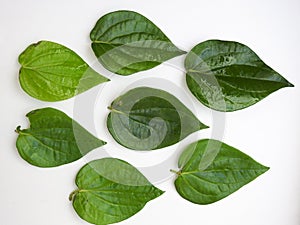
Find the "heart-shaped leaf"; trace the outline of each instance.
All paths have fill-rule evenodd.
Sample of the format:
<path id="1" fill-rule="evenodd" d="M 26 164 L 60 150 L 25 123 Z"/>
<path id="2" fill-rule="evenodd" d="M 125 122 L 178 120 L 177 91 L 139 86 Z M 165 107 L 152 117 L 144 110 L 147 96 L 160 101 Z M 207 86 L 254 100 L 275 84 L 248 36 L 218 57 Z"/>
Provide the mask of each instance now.
<path id="1" fill-rule="evenodd" d="M 87 90 L 103 82 L 109 81 L 110 80 L 100 75 L 95 71 L 74 52 L 68 48 L 59 44 L 48 41 L 42 41 L 31 45 L 19 56 L 19 62 L 22 66 L 19 73 L 19 79 L 21 86 L 26 93 L 37 99 L 50 102 L 64 100 L 70 98 Z"/>
<path id="2" fill-rule="evenodd" d="M 129 75 L 141 71 L 150 69 L 172 58 L 186 53 L 176 47 L 162 31 L 158 27 L 145 17 L 133 11 L 117 11 L 105 15 L 99 19 L 95 26 L 91 31 L 90 36 L 92 43 L 92 48 L 100 63 L 107 69 L 112 72 L 122 75 Z"/>
<path id="3" fill-rule="evenodd" d="M 136 168 L 124 161 L 112 158 L 105 158 L 103 159 L 93 161 L 84 166 L 78 173 L 76 179 L 76 184 L 79 188 L 70 194 L 69 200 L 73 200 L 73 207 L 79 216 L 90 223 L 100 225 L 105 225 L 120 222 L 132 216 L 142 209 L 147 203 L 163 194 L 161 190 L 152 185 Z"/>
<path id="4" fill-rule="evenodd" d="M 268 66 L 248 47 L 238 42 L 214 40 L 209 40 L 195 46 L 187 56 L 185 62 L 187 85 L 195 97 L 202 103 L 210 108 L 220 111 L 233 111 L 245 108 L 254 104 L 280 88 L 294 86 L 290 83 L 278 73 Z"/>
<path id="5" fill-rule="evenodd" d="M 109 131 L 117 142 L 128 148 L 138 150 L 152 150 L 161 148 L 175 144 L 190 134 L 201 129 L 207 128 L 207 126 L 200 122 L 189 109 L 184 106 L 177 98 L 167 92 L 157 89 L 146 87 L 140 87 L 131 90 L 114 100 L 110 107 L 109 107 L 111 111 L 107 120 L 107 124 Z"/>
<path id="6" fill-rule="evenodd" d="M 92 150 L 107 143 L 98 139 L 92 135 L 75 121 L 73 120 L 64 113 L 56 109 L 50 108 L 44 108 L 32 111 L 26 115 L 29 119 L 30 123 L 30 128 L 21 130 L 19 125 L 16 130 L 19 135 L 16 144 L 19 153 L 23 159 L 33 165 L 41 167 L 54 167 L 69 163 L 77 160 Z"/>
<path id="7" fill-rule="evenodd" d="M 177 172 L 178 176 L 175 182 L 175 187 L 180 195 L 187 200 L 197 204 L 210 204 L 222 199 L 236 191 L 268 170 L 269 168 L 262 165 L 252 159 L 252 158 L 238 150 L 226 144 L 216 140 L 201 140 L 188 146 L 182 154 L 179 160 L 179 166 L 181 170 Z"/>

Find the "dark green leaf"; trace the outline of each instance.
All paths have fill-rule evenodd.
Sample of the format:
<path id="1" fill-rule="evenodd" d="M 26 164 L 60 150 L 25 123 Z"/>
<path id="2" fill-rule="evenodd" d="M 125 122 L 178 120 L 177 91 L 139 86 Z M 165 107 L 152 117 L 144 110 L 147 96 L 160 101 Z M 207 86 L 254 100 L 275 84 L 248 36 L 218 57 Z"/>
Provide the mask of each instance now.
<path id="1" fill-rule="evenodd" d="M 238 150 L 226 144 L 216 140 L 201 140 L 190 145 L 184 151 L 179 160 L 179 166 L 181 170 L 177 172 L 178 176 L 175 182 L 176 189 L 181 196 L 187 200 L 197 204 L 209 204 L 222 199 L 236 191 L 268 170 L 269 168 L 262 165 L 252 159 L 252 158 Z"/>
<path id="2" fill-rule="evenodd" d="M 52 102 L 54 101 L 58 101 L 70 98 L 91 88 L 101 83 L 108 81 L 108 79 L 100 75 L 87 64 L 73 51 L 59 44 L 47 41 L 42 41 L 31 45 L 19 56 L 19 62 L 22 66 L 19 73 L 19 78 L 21 86 L 26 93 L 35 98 L 40 100 Z"/>
<path id="3" fill-rule="evenodd" d="M 112 72 L 122 75 L 129 75 L 141 71 L 150 69 L 158 65 L 167 60 L 180 55 L 185 54 L 185 52 L 177 48 L 159 28 L 149 20 L 143 16 L 135 12 L 129 11 L 117 11 L 105 15 L 100 18 L 91 32 L 90 37 L 92 41 L 92 48 L 100 63 L 107 69 Z"/>
<path id="4" fill-rule="evenodd" d="M 138 150 L 152 150 L 161 148 L 175 144 L 190 134 L 201 129 L 207 128 L 207 126 L 202 123 L 194 116 L 192 112 L 188 109 L 176 98 L 167 92 L 157 89 L 145 87 L 139 87 L 131 90 L 114 100 L 111 106 L 110 105 L 111 112 L 108 117 L 107 122 L 108 129 L 116 141 L 127 148 Z"/>
<path id="5" fill-rule="evenodd" d="M 122 221 L 132 216 L 142 209 L 147 203 L 163 194 L 163 192 L 151 184 L 136 168 L 124 161 L 112 158 L 106 158 L 93 161 L 83 167 L 78 173 L 76 179 L 76 184 L 79 188 L 70 194 L 70 200 L 73 200 L 73 206 L 79 216 L 90 223 L 99 225 L 103 225 L 115 223 Z"/>
<path id="6" fill-rule="evenodd" d="M 249 47 L 237 42 L 214 40 L 209 40 L 195 46 L 187 56 L 185 62 L 185 67 L 187 72 L 186 77 L 187 85 L 196 98 L 205 105 L 213 109 L 220 111 L 233 111 L 245 108 L 254 104 L 280 88 L 294 86 L 290 83 L 278 73 L 264 63 Z"/>
<path id="7" fill-rule="evenodd" d="M 107 143 L 98 139 L 92 135 L 75 121 L 59 110 L 51 108 L 44 108 L 32 111 L 26 115 L 30 122 L 30 128 L 21 130 L 19 125 L 16 130 L 19 135 L 16 144 L 19 153 L 23 159 L 33 165 L 41 167 L 53 167 L 69 163 L 77 160 L 92 150 Z"/>

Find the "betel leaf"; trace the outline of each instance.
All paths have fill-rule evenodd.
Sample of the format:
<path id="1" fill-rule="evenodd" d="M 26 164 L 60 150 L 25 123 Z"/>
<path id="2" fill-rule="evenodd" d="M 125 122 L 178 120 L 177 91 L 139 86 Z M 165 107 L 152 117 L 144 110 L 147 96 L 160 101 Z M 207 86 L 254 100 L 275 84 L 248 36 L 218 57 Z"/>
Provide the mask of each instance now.
<path id="1" fill-rule="evenodd" d="M 19 62 L 21 66 L 19 73 L 19 79 L 22 89 L 31 96 L 37 99 L 50 102 L 64 100 L 70 98 L 87 90 L 103 82 L 109 81 L 110 80 L 102 76 L 95 71 L 74 52 L 65 46 L 49 41 L 42 41 L 31 45 L 19 56 Z"/>
<path id="2" fill-rule="evenodd" d="M 222 199 L 236 191 L 268 170 L 269 168 L 262 165 L 252 159 L 252 158 L 231 146 L 216 140 L 210 139 L 206 139 L 190 144 L 185 150 L 180 157 L 179 162 L 180 171 L 176 172 L 178 176 L 175 182 L 175 186 L 178 193 L 185 199 L 197 204 L 210 204 Z"/>
<path id="3" fill-rule="evenodd" d="M 128 148 L 138 150 L 152 150 L 161 148 L 175 144 L 190 134 L 201 129 L 207 128 L 207 126 L 200 122 L 187 107 L 186 107 L 174 96 L 162 90 L 146 87 L 140 87 L 131 90 L 114 100 L 109 108 L 111 111 L 108 116 L 107 123 L 109 131 L 115 140 L 122 145 Z"/>
<path id="4" fill-rule="evenodd" d="M 237 42 L 216 40 L 208 40 L 197 45 L 188 53 L 185 62 L 187 84 L 190 90 L 199 101 L 210 108 L 220 111 L 233 111 L 243 109 L 256 103 L 278 89 L 285 87 L 292 87 L 294 86 L 290 83 L 278 73 L 268 66 L 247 46 Z"/>
<path id="5" fill-rule="evenodd" d="M 154 186 L 134 167 L 126 162 L 119 159 L 111 158 L 105 158 L 93 161 L 84 166 L 78 173 L 76 179 L 76 184 L 79 188 L 72 192 L 69 198 L 73 202 L 73 206 L 78 215 L 83 219 L 92 224 L 103 225 L 115 223 L 122 221 L 132 216 L 142 209 L 146 204 L 148 202 L 162 195 L 164 192 Z"/>
<path id="6" fill-rule="evenodd" d="M 20 126 L 15 130 L 19 135 L 16 144 L 20 156 L 30 164 L 41 167 L 54 167 L 69 163 L 77 160 L 92 150 L 107 143 L 96 138 L 76 122 L 69 117 L 64 113 L 56 109 L 50 108 L 43 108 L 41 109 L 33 110 L 26 115 L 30 122 L 30 128 L 21 130 Z"/>
<path id="7" fill-rule="evenodd" d="M 153 23 L 141 14 L 131 11 L 116 11 L 105 15 L 99 19 L 89 35 L 92 42 L 92 48 L 99 61 L 105 68 L 114 73 L 122 75 L 129 75 L 141 71 L 150 69 L 172 58 L 186 53 L 175 46 L 163 32 Z"/>

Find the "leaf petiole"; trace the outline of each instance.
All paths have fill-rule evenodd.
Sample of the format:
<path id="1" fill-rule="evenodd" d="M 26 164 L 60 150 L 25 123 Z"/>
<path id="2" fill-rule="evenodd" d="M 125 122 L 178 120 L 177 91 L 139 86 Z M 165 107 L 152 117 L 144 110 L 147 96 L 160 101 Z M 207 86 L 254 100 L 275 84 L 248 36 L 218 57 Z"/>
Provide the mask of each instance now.
<path id="1" fill-rule="evenodd" d="M 17 126 L 17 129 L 16 127 L 15 132 L 19 134 L 21 130 L 21 126 Z"/>
<path id="2" fill-rule="evenodd" d="M 80 189 L 77 189 L 72 192 L 71 193 L 69 196 L 69 201 L 72 201 L 76 195 L 80 192 Z"/>
<path id="3" fill-rule="evenodd" d="M 177 171 L 172 169 L 170 169 L 170 172 L 177 174 L 179 177 L 181 175 L 181 171 Z"/>
<path id="4" fill-rule="evenodd" d="M 112 112 L 122 114 L 126 114 L 123 112 L 115 109 L 111 106 L 106 107 Z"/>

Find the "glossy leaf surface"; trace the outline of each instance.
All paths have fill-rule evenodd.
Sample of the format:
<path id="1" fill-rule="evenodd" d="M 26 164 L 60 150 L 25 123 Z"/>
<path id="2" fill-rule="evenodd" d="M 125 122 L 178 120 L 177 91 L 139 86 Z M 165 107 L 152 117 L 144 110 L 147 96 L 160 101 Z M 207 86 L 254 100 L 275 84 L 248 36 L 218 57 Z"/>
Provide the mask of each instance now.
<path id="1" fill-rule="evenodd" d="M 117 11 L 105 15 L 99 19 L 95 26 L 91 31 L 90 36 L 92 43 L 92 48 L 96 56 L 102 65 L 111 72 L 123 75 L 129 75 L 141 71 L 150 69 L 158 65 L 167 60 L 180 55 L 185 54 L 185 52 L 177 48 L 159 28 L 144 16 L 138 13 L 131 11 Z"/>
<path id="2" fill-rule="evenodd" d="M 110 107 L 111 111 L 109 115 L 108 114 L 107 124 L 109 131 L 117 142 L 128 148 L 138 150 L 150 150 L 157 149 L 172 145 L 183 139 L 190 134 L 201 129 L 207 128 L 207 126 L 200 122 L 187 107 L 186 107 L 176 98 L 167 92 L 157 89 L 146 87 L 140 87 L 131 90 L 114 100 Z"/>
<path id="3" fill-rule="evenodd" d="M 100 75 L 95 71 L 74 52 L 65 46 L 49 41 L 42 41 L 31 45 L 19 56 L 19 62 L 22 66 L 19 72 L 19 79 L 22 89 L 31 96 L 37 99 L 50 102 L 64 100 L 70 98 L 87 90 L 101 83 L 108 81 L 108 79 Z"/>
<path id="4" fill-rule="evenodd" d="M 93 161 L 84 166 L 78 173 L 76 179 L 76 184 L 79 188 L 70 194 L 70 200 L 73 200 L 73 206 L 79 216 L 90 223 L 99 225 L 103 225 L 115 223 L 122 221 L 132 216 L 142 209 L 146 204 L 148 202 L 160 196 L 163 192 L 151 184 L 136 168 L 124 161 L 112 158 L 105 158 Z"/>
<path id="5" fill-rule="evenodd" d="M 214 40 L 208 40 L 197 45 L 188 53 L 185 62 L 187 84 L 190 90 L 197 99 L 206 106 L 219 111 L 233 111 L 245 108 L 256 103 L 273 92 L 284 87 L 290 87 L 294 86 L 278 73 L 268 66 L 247 46 L 237 42 Z"/>
<path id="6" fill-rule="evenodd" d="M 54 167 L 69 163 L 77 160 L 92 150 L 105 144 L 106 142 L 100 140 L 95 137 L 64 113 L 56 109 L 50 108 L 45 108 L 32 111 L 26 115 L 30 122 L 30 128 L 21 130 L 20 126 L 15 130 L 19 135 L 16 144 L 18 150 L 21 157 L 28 162 L 33 165 L 41 167 Z"/>
<path id="7" fill-rule="evenodd" d="M 175 185 L 178 193 L 187 200 L 197 204 L 210 204 L 222 199 L 236 191 L 268 170 L 269 168 L 262 165 L 252 159 L 252 158 L 238 150 L 226 144 L 216 140 L 207 139 L 205 140 L 201 140 L 188 146 L 182 154 L 179 160 L 179 166 L 181 170 L 177 172 L 178 176 L 175 181 Z"/>

